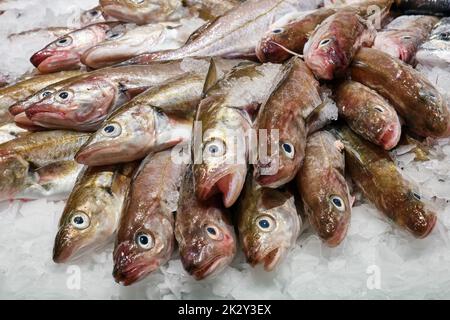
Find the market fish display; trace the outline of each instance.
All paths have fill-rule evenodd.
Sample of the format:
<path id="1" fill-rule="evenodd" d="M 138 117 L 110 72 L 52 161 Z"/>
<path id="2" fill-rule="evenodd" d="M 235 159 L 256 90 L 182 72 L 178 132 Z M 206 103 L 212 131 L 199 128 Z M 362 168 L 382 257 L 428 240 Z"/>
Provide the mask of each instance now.
<path id="1" fill-rule="evenodd" d="M 337 136 L 345 146 L 346 160 L 346 167 L 354 182 L 361 190 L 366 198 L 370 200 L 374 205 L 390 219 L 398 225 L 404 228 L 418 238 L 424 238 L 432 231 L 436 223 L 436 214 L 428 209 L 421 197 L 401 175 L 386 151 L 379 148 L 360 138 L 347 127 L 343 127 L 335 132 Z"/>
<path id="2" fill-rule="evenodd" d="M 128 66 L 99 70 L 80 80 L 65 86 L 36 103 L 26 109 L 26 116 L 35 124 L 43 127 L 55 129 L 70 129 L 80 131 L 96 131 L 108 115 L 118 107 L 146 89 L 160 84 L 169 79 L 186 72 L 181 68 L 180 62 L 170 62 L 162 64 L 156 64 L 145 66 Z"/>
<path id="3" fill-rule="evenodd" d="M 308 139 L 304 164 L 297 177 L 297 185 L 303 201 L 304 211 L 315 231 L 326 244 L 332 247 L 339 245 L 345 237 L 350 223 L 352 202 L 348 186 L 345 177 L 345 159 L 343 151 L 335 137 L 330 133 L 326 131 L 319 131 L 310 136 Z"/>
<path id="4" fill-rule="evenodd" d="M 430 37 L 427 42 L 422 45 L 416 55 L 416 60 L 422 65 L 427 65 L 425 66 L 448 68 L 450 67 L 450 17 L 441 19 L 432 32 Z"/>
<path id="5" fill-rule="evenodd" d="M 110 34 L 114 34 L 114 29 L 121 24 L 118 22 L 105 22 L 101 23 L 97 23 L 69 33 L 52 42 L 45 47 L 34 54 L 29 61 L 42 73 L 51 73 L 59 71 L 78 69 L 82 66 L 80 58 L 85 51 L 108 38 Z"/>
<path id="6" fill-rule="evenodd" d="M 338 86 L 335 92 L 336 103 L 339 109 L 340 116 L 345 119 L 350 128 L 364 138 L 373 143 L 382 147 L 386 150 L 394 148 L 399 142 L 401 135 L 401 126 L 399 118 L 395 110 L 386 100 L 373 90 L 357 82 L 351 81 L 345 81 Z"/>
<path id="7" fill-rule="evenodd" d="M 150 152 L 160 150 L 191 140 L 192 122 L 195 110 L 201 98 L 207 72 L 203 74 L 188 74 L 148 90 L 120 108 L 109 117 L 102 126 L 81 149 L 76 156 L 78 162 L 90 165 L 101 165 L 125 162 L 144 158 Z"/>
<path id="8" fill-rule="evenodd" d="M 306 119 L 322 102 L 319 92 L 319 83 L 303 61 L 295 56 L 280 73 L 281 79 L 268 99 L 261 108 L 255 127 L 260 131 L 267 130 L 267 140 L 259 142 L 259 149 L 264 144 L 267 151 L 267 159 L 259 159 L 258 163 L 254 165 L 254 173 L 256 180 L 260 185 L 275 188 L 284 185 L 294 179 L 302 164 L 305 153 L 307 130 Z M 274 133 L 278 133 L 276 138 Z"/>
<path id="9" fill-rule="evenodd" d="M 287 188 L 281 190 L 260 187 L 251 177 L 249 177 L 240 199 L 238 219 L 239 238 L 247 260 L 252 266 L 263 264 L 266 271 L 271 271 L 285 259 L 287 254 L 294 246 L 302 228 L 302 220 L 297 210 L 294 194 Z"/>
<path id="10" fill-rule="evenodd" d="M 130 285 L 140 280 L 166 263 L 171 257 L 176 245 L 174 234 L 175 213 L 178 206 L 179 189 L 186 165 L 175 163 L 172 158 L 172 150 L 150 155 L 144 160 L 133 179 L 132 184 L 121 219 L 116 241 L 114 253 L 114 268 L 113 275 L 117 282 L 126 285 Z"/>
<path id="11" fill-rule="evenodd" d="M 197 280 L 199 280 L 216 275 L 231 263 L 236 253 L 236 235 L 230 221 L 230 212 L 224 207 L 220 198 L 216 196 L 204 201 L 199 200 L 192 191 L 192 186 L 194 183 L 194 178 L 192 170 L 192 166 L 189 166 L 183 180 L 181 188 L 175 227 L 175 235 L 179 248 L 182 263 L 185 270 Z"/>
<path id="12" fill-rule="evenodd" d="M 361 83 L 375 90 L 382 96 L 388 100 L 396 110 L 400 116 L 404 118 L 409 129 L 419 135 L 427 137 L 444 137 L 450 135 L 450 117 L 447 103 L 445 99 L 429 81 L 420 73 L 408 65 L 390 55 L 375 49 L 366 48 L 362 48 L 356 55 L 351 68 L 351 73 L 352 79 Z"/>
<path id="13" fill-rule="evenodd" d="M 229 73 L 208 90 L 204 98 L 199 105 L 196 118 L 197 123 L 201 123 L 201 127 L 198 132 L 194 132 L 194 139 L 202 138 L 201 161 L 195 160 L 194 170 L 195 180 L 195 189 L 197 196 L 200 200 L 205 200 L 217 193 L 221 193 L 225 207 L 231 207 L 236 201 L 244 185 L 247 173 L 247 166 L 249 158 L 249 144 L 247 135 L 253 124 L 253 117 L 256 113 L 259 106 L 270 93 L 271 86 L 280 71 L 280 65 L 271 64 L 259 65 L 251 63 L 244 63 L 237 66 Z M 199 150 L 194 150 L 196 159 Z M 198 144 L 195 139 L 194 146 Z"/>
<path id="14" fill-rule="evenodd" d="M 41 75 L 30 78 L 0 89 L 0 124 L 4 124 L 12 121 L 13 118 L 9 112 L 8 108 L 49 85 L 80 74 L 80 71 L 67 71 L 69 72 L 64 72 L 46 75 Z"/>
<path id="15" fill-rule="evenodd" d="M 308 66 L 319 79 L 330 80 L 337 76 L 341 75 L 349 66 L 354 55 L 360 47 L 367 46 L 371 46 L 375 37 L 375 29 L 369 22 L 364 20 L 353 10 L 341 10 L 324 20 L 317 28 L 314 33 L 305 45 L 304 51 L 305 61 Z"/>
<path id="16" fill-rule="evenodd" d="M 53 260 L 57 263 L 64 263 L 72 261 L 108 244 L 116 232 L 125 196 L 127 192 L 135 166 L 135 164 L 129 164 L 107 167 L 89 167 L 82 171 L 68 200 L 60 220 L 53 250 Z"/>
<path id="17" fill-rule="evenodd" d="M 386 27 L 383 31 L 377 33 L 373 47 L 389 54 L 394 57 L 398 58 L 404 62 L 412 64 L 416 53 L 419 47 L 428 37 L 432 29 L 439 19 L 433 16 L 401 16 L 397 18 L 389 24 Z"/>
<path id="18" fill-rule="evenodd" d="M 81 59 L 82 63 L 92 68 L 97 69 L 113 65 L 124 61 L 143 53 L 163 50 L 176 49 L 182 46 L 186 41 L 192 32 L 202 25 L 200 20 L 193 22 L 184 20 L 179 22 L 172 22 L 158 23 L 141 26 L 133 26 L 125 27 L 120 30 L 117 29 L 109 34 L 106 40 L 92 47 L 84 53 Z"/>
<path id="19" fill-rule="evenodd" d="M 193 34 L 184 46 L 176 50 L 171 50 L 145 54 L 129 60 L 123 63 L 134 64 L 143 64 L 155 61 L 181 59 L 188 57 L 203 57 L 216 56 L 227 58 L 254 58 L 256 45 L 267 29 L 274 20 L 293 10 L 309 9 L 313 9 L 314 5 L 309 2 L 294 2 L 287 0 L 247 0 L 222 16 L 206 24 Z"/>

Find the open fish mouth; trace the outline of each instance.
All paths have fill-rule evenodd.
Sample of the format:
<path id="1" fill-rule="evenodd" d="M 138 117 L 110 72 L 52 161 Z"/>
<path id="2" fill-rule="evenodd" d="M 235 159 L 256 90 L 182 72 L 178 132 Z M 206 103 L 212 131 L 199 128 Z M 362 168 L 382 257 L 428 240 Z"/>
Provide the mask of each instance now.
<path id="1" fill-rule="evenodd" d="M 385 150 L 390 150 L 394 148 L 398 143 L 401 137 L 401 127 L 400 123 L 394 123 L 387 128 L 385 129 L 380 138 L 381 145 L 383 146 Z"/>
<path id="2" fill-rule="evenodd" d="M 112 164 L 116 164 L 114 155 L 120 155 L 123 151 L 120 145 L 115 146 L 96 143 L 89 146 L 82 147 L 75 156 L 75 160 L 79 163 L 87 165 L 95 165 L 100 162 L 104 165 Z M 106 160 L 109 159 L 110 161 Z"/>
<path id="3" fill-rule="evenodd" d="M 151 273 L 155 271 L 159 266 L 156 260 L 151 262 L 147 262 L 143 261 L 138 263 L 131 263 L 123 267 L 119 267 L 116 263 L 113 270 L 113 276 L 116 282 L 124 286 L 128 286 L 133 284 L 141 280 Z"/>
<path id="4" fill-rule="evenodd" d="M 194 277 L 194 279 L 199 280 L 205 279 L 205 278 L 214 276 L 214 275 L 219 273 L 227 266 L 229 261 L 229 257 L 223 255 L 219 255 L 214 257 L 202 265 L 198 266 L 193 264 L 186 266 L 186 271 Z"/>
<path id="5" fill-rule="evenodd" d="M 30 58 L 30 62 L 37 68 L 38 68 L 40 64 L 41 64 L 50 57 L 54 56 L 54 52 L 46 51 L 41 51 L 36 53 Z"/>

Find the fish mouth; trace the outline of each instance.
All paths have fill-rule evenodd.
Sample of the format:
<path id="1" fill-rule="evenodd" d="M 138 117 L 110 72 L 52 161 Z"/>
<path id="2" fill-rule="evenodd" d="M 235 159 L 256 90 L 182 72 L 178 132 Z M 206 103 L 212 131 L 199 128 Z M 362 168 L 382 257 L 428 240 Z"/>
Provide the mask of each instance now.
<path id="1" fill-rule="evenodd" d="M 384 149 L 386 150 L 390 150 L 394 148 L 398 144 L 401 137 L 401 126 L 399 122 L 394 124 L 393 124 L 386 128 L 382 134 L 380 138 L 380 142 Z"/>
<path id="2" fill-rule="evenodd" d="M 259 255 L 257 254 L 253 255 L 249 255 L 247 258 L 248 263 L 253 267 L 257 265 L 262 263 L 264 266 L 265 271 L 269 272 L 274 270 L 281 260 L 282 254 L 283 256 L 283 252 L 280 248 L 276 248 L 271 250 L 267 253 Z"/>
<path id="3" fill-rule="evenodd" d="M 58 120 L 65 120 L 65 113 L 52 106 L 51 104 L 37 104 L 25 110 L 25 114 L 28 119 L 33 123 L 39 123 L 37 122 L 46 123 L 49 119 Z"/>
<path id="4" fill-rule="evenodd" d="M 194 279 L 198 280 L 202 280 L 208 277 L 211 277 L 221 272 L 228 264 L 229 258 L 224 255 L 217 255 L 201 265 L 193 263 L 188 263 L 185 265 L 185 269 Z"/>
<path id="5" fill-rule="evenodd" d="M 47 50 L 43 50 L 45 51 L 40 51 L 36 53 L 30 58 L 30 61 L 37 69 L 41 63 L 42 63 L 48 58 L 54 55 L 54 52 L 49 51 Z"/>
<path id="6" fill-rule="evenodd" d="M 44 129 L 44 128 L 34 124 L 26 115 L 25 112 L 23 112 L 18 114 L 14 117 L 14 121 L 16 124 L 18 126 L 29 131 L 39 131 Z"/>
<path id="7" fill-rule="evenodd" d="M 40 72 L 45 73 L 49 73 L 56 72 L 62 70 L 76 69 L 80 63 L 80 59 L 79 55 L 72 52 L 59 52 L 43 51 L 42 53 L 40 52 L 34 55 L 30 60 L 36 67 Z"/>
<path id="8" fill-rule="evenodd" d="M 123 149 L 122 149 L 120 144 L 117 144 L 116 146 L 97 143 L 94 144 L 85 146 L 80 149 L 75 156 L 75 159 L 78 163 L 90 166 L 107 165 L 111 165 L 123 162 L 126 162 L 127 159 L 117 159 L 117 154 L 119 157 L 124 155 Z"/>
<path id="9" fill-rule="evenodd" d="M 267 175 L 263 175 L 261 172 L 261 168 L 267 167 L 266 165 L 262 165 L 258 164 L 259 165 L 255 166 L 254 175 L 255 181 L 260 185 L 264 187 L 271 188 L 277 188 L 282 186 L 286 184 L 292 180 L 296 176 L 291 174 L 287 175 L 285 170 L 281 166 L 275 174 Z"/>
<path id="10" fill-rule="evenodd" d="M 341 223 L 341 224 L 331 237 L 325 240 L 326 245 L 332 248 L 339 246 L 346 236 L 349 224 L 348 222 L 343 222 L 345 223 Z"/>
<path id="11" fill-rule="evenodd" d="M 437 216 L 434 214 L 429 214 L 427 218 L 426 219 L 426 224 L 425 228 L 420 228 L 423 230 L 419 230 L 419 228 L 413 228 L 412 229 L 408 228 L 417 238 L 422 239 L 427 237 L 433 230 L 436 224 L 437 220 Z"/>
<path id="12" fill-rule="evenodd" d="M 260 43 L 256 51 L 256 55 L 259 60 L 263 63 L 269 62 L 276 63 L 280 63 L 284 61 L 289 58 L 290 54 L 284 50 L 275 42 L 271 40 L 264 40 L 260 42 Z"/>

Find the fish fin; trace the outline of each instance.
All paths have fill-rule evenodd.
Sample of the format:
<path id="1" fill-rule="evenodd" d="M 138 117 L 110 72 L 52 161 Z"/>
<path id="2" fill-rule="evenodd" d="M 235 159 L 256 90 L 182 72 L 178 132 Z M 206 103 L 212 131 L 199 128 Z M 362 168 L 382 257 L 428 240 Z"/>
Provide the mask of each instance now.
<path id="1" fill-rule="evenodd" d="M 185 45 L 191 44 L 193 42 L 202 35 L 204 31 L 214 23 L 217 19 L 218 18 L 211 20 L 206 23 L 193 32 L 186 42 Z"/>
<path id="2" fill-rule="evenodd" d="M 205 98 L 206 94 L 213 85 L 215 85 L 218 80 L 218 73 L 216 63 L 214 59 L 212 57 L 210 60 L 210 64 L 206 78 L 203 89 L 203 94 L 201 95 Z"/>

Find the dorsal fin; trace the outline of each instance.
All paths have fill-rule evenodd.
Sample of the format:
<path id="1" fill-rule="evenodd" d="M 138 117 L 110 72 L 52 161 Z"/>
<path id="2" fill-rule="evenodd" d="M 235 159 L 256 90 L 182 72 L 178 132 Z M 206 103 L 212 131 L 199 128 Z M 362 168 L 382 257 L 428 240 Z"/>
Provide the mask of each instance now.
<path id="1" fill-rule="evenodd" d="M 216 64 L 214 59 L 212 57 L 210 60 L 210 64 L 203 89 L 203 96 L 204 98 L 207 92 L 211 87 L 215 85 L 218 79 L 218 73 Z"/>

